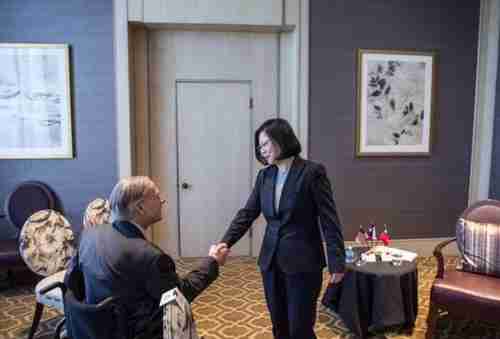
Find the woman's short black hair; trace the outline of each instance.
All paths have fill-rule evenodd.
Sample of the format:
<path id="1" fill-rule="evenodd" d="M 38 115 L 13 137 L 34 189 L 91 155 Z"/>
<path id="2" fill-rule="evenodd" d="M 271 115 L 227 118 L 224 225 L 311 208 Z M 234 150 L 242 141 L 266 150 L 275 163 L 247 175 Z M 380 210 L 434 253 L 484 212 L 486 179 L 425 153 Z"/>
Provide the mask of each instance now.
<path id="1" fill-rule="evenodd" d="M 260 132 L 265 132 L 266 134 L 271 140 L 273 142 L 280 147 L 281 153 L 277 160 L 284 159 L 293 156 L 297 156 L 302 152 L 302 148 L 300 143 L 288 121 L 280 118 L 274 118 L 266 121 L 256 130 L 254 135 L 255 147 L 255 154 L 258 161 L 267 166 L 266 160 L 262 156 L 260 152 L 259 141 Z"/>

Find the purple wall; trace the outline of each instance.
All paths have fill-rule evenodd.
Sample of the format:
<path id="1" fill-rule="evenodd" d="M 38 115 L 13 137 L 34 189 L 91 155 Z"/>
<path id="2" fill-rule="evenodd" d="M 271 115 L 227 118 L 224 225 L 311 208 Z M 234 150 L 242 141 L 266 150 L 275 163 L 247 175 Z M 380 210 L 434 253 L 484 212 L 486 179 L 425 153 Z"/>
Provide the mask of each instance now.
<path id="1" fill-rule="evenodd" d="M 54 190 L 61 202 L 64 213 L 76 230 L 80 230 L 83 211 L 89 201 L 99 196 L 107 197 L 117 179 L 116 135 L 113 43 L 113 8 L 111 0 L 17 0 L 13 1 L 0 1 L 0 42 L 33 43 L 69 43 L 72 85 L 73 119 L 73 132 L 75 148 L 75 159 L 60 160 L 0 160 L 0 204 L 14 186 L 23 180 L 38 180 L 46 183 Z M 13 231 L 5 221 L 0 222 L 0 238 L 14 235 Z"/>
<path id="2" fill-rule="evenodd" d="M 474 94 L 479 15 L 479 1 L 460 1 L 459 7 L 456 0 L 425 0 L 419 1 L 399 0 L 311 0 L 310 57 L 310 158 L 325 163 L 334 186 L 336 200 L 344 226 L 345 240 L 352 240 L 359 225 L 373 220 L 378 224 L 388 223 L 391 227 L 390 231 L 395 238 L 420 238 L 449 236 L 453 234 L 457 217 L 467 204 L 468 186 L 474 104 Z M 356 97 L 356 52 L 358 48 L 385 49 L 436 49 L 439 54 L 437 73 L 437 99 L 433 153 L 430 158 L 355 158 Z"/>

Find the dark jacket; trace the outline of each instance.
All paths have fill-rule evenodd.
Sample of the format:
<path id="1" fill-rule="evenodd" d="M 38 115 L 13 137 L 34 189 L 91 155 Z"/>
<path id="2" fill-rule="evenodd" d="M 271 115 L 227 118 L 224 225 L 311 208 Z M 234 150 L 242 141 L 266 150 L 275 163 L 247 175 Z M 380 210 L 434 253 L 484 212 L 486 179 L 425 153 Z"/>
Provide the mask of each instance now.
<path id="1" fill-rule="evenodd" d="M 197 270 L 194 270 L 181 279 L 177 274 L 174 261 L 160 249 L 144 238 L 142 233 L 131 223 L 123 221 L 87 229 L 82 234 L 79 249 L 79 266 L 83 273 L 85 284 L 85 301 L 90 304 L 96 304 L 108 297 L 113 296 L 119 298 L 125 306 L 131 328 L 135 329 L 134 334 L 141 333 L 148 325 L 148 321 L 154 313 L 158 312 L 160 299 L 162 293 L 177 286 L 190 302 L 218 277 L 218 263 L 212 258 L 206 258 Z"/>
<path id="2" fill-rule="evenodd" d="M 254 221 L 262 212 L 267 222 L 266 229 L 258 262 L 261 269 L 265 270 L 269 269 L 274 258 L 283 271 L 287 273 L 306 272 L 321 270 L 326 264 L 325 256 L 321 234 L 318 224 L 318 217 L 324 236 L 328 257 L 328 266 L 331 273 L 344 271 L 345 262 L 344 253 L 344 246 L 341 226 L 337 213 L 330 182 L 322 165 L 296 157 L 293 162 L 283 188 L 278 210 L 275 209 L 275 183 L 278 170 L 276 166 L 269 166 L 261 170 L 258 174 L 254 188 L 244 208 L 238 212 L 221 241 L 231 246 L 239 240 L 247 231 Z"/>

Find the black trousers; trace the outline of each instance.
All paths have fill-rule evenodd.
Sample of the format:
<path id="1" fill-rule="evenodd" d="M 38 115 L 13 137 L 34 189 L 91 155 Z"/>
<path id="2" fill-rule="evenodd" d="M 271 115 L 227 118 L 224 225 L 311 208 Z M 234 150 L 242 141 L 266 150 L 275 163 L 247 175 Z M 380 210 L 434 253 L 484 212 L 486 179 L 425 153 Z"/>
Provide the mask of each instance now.
<path id="1" fill-rule="evenodd" d="M 316 339 L 313 328 L 316 318 L 316 314 L 317 300 L 321 289 L 322 281 L 322 272 L 301 272 L 292 274 L 288 274 L 282 271 L 278 266 L 273 263 L 270 270 L 261 271 L 267 305 L 270 313 L 273 329 L 273 334 L 275 339 Z"/>

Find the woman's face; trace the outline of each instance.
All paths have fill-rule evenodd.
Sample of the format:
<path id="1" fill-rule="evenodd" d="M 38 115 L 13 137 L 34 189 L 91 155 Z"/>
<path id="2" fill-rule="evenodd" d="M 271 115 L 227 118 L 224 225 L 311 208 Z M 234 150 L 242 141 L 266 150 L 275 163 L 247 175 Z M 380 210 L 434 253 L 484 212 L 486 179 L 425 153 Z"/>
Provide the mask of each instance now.
<path id="1" fill-rule="evenodd" d="M 264 131 L 259 134 L 259 150 L 261 155 L 269 165 L 275 164 L 281 153 L 280 147 L 273 142 Z"/>

